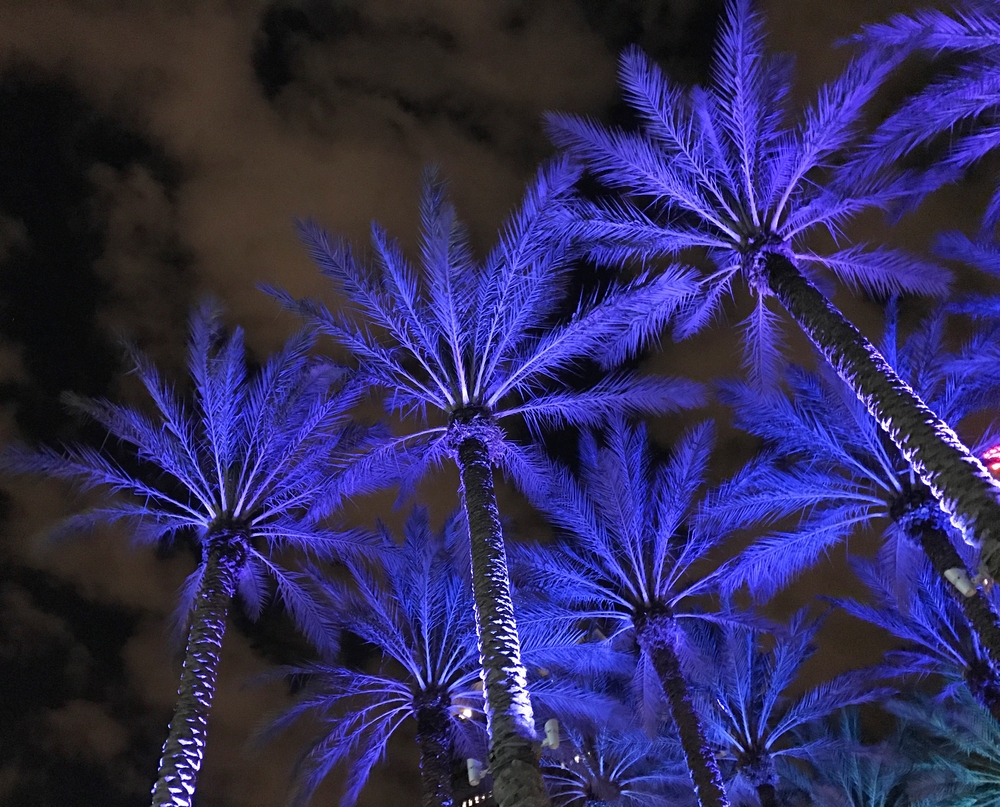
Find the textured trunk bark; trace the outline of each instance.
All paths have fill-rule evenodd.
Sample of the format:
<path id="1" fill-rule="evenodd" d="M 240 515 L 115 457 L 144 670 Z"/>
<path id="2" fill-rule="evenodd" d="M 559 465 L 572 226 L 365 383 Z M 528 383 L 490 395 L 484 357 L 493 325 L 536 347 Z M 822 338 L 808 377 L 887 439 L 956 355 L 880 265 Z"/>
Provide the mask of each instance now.
<path id="1" fill-rule="evenodd" d="M 1000 722 L 1000 682 L 996 671 L 1000 671 L 1000 624 L 994 609 L 982 590 L 977 590 L 973 596 L 965 597 L 949 582 L 947 588 L 959 603 L 971 629 L 976 635 L 988 658 L 969 668 L 966 678 L 970 690 L 979 703 Z M 909 539 L 919 544 L 937 572 L 943 577 L 946 571 L 953 568 L 965 569 L 964 563 L 948 537 L 937 513 L 927 513 L 919 509 L 906 515 L 903 526 Z"/>
<path id="2" fill-rule="evenodd" d="M 417 707 L 417 740 L 420 756 L 421 784 L 421 807 L 453 807 L 452 775 L 454 764 L 454 750 L 449 728 L 449 702 L 445 695 L 429 697 Z"/>
<path id="3" fill-rule="evenodd" d="M 494 784 L 493 793 L 499 807 L 547 807 L 550 803 L 543 786 L 539 763 L 540 746 L 535 737 L 534 721 L 526 683 L 526 670 L 522 663 L 511 595 L 501 526 L 494 488 L 489 445 L 484 437 L 471 433 L 457 440 L 457 456 L 470 532 L 473 585 L 490 744 L 489 765 Z"/>
<path id="4" fill-rule="evenodd" d="M 715 756 L 706 739 L 704 730 L 698 717 L 686 682 L 683 676 L 675 647 L 677 627 L 672 616 L 653 614 L 645 618 L 637 627 L 637 638 L 642 652 L 646 654 L 657 673 L 667 698 L 672 717 L 677 727 L 681 743 L 701 807 L 728 807 L 729 803 Z"/>
<path id="5" fill-rule="evenodd" d="M 237 536 L 211 539 L 204 572 L 189 630 L 181 679 L 174 713 L 159 765 L 158 778 L 152 792 L 152 807 L 192 807 L 198 772 L 202 762 L 207 735 L 207 723 L 215 688 L 221 646 L 226 627 L 227 611 L 233 595 L 237 571 L 244 558 L 242 539 Z"/>
<path id="6" fill-rule="evenodd" d="M 805 278 L 789 258 L 777 252 L 769 252 L 764 269 L 769 287 L 827 361 L 853 390 L 964 535 L 975 540 L 981 547 L 983 561 L 992 576 L 1000 578 L 1000 505 L 997 488 L 982 463 L 968 451 L 951 428 L 933 413 L 895 372 L 873 345 Z"/>
<path id="7" fill-rule="evenodd" d="M 774 785 L 767 783 L 756 785 L 756 789 L 761 807 L 779 807 L 779 803 L 777 796 L 776 789 Z"/>

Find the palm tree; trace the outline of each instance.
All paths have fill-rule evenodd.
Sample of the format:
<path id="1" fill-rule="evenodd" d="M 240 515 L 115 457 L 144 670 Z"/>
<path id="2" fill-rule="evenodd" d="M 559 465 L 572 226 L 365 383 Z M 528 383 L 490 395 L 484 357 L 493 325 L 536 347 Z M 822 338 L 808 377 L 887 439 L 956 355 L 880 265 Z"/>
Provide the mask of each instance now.
<path id="1" fill-rule="evenodd" d="M 457 519 L 451 519 L 440 534 L 430 530 L 425 511 L 415 510 L 405 525 L 403 544 L 398 544 L 386 533 L 377 568 L 358 560 L 348 560 L 349 580 L 322 580 L 321 585 L 331 627 L 353 633 L 380 651 L 384 660 L 378 671 L 369 673 L 345 667 L 332 658 L 282 671 L 307 682 L 303 695 L 272 727 L 279 730 L 307 712 L 318 713 L 325 727 L 302 759 L 293 804 L 305 804 L 318 784 L 335 765 L 346 762 L 349 772 L 342 807 L 353 807 L 373 768 L 384 756 L 391 736 L 410 719 L 417 723 L 423 807 L 449 807 L 452 803 L 452 773 L 460 750 L 464 757 L 481 756 L 486 734 L 477 718 L 484 713 L 471 593 L 466 576 L 460 572 L 457 542 L 465 538 Z"/>
<path id="2" fill-rule="evenodd" d="M 872 604 L 862 604 L 852 600 L 836 600 L 837 604 L 848 613 L 886 630 L 906 643 L 904 648 L 892 651 L 885 656 L 882 667 L 885 674 L 922 676 L 935 673 L 944 682 L 946 694 L 955 695 L 963 689 L 994 715 L 1000 718 L 1000 675 L 988 652 L 953 597 L 946 591 L 950 587 L 924 561 L 914 570 L 902 591 L 897 583 L 897 572 L 890 563 L 874 564 L 856 558 L 852 563 L 856 573 L 865 584 L 873 600 Z M 994 589 L 989 595 L 994 607 L 1000 599 Z"/>
<path id="3" fill-rule="evenodd" d="M 146 358 L 133 349 L 134 370 L 156 406 L 156 417 L 104 400 L 70 399 L 72 406 L 94 419 L 129 450 L 122 464 L 83 444 L 55 449 L 14 449 L 4 454 L 3 465 L 8 470 L 31 471 L 126 495 L 117 501 L 69 520 L 64 529 L 83 529 L 98 521 L 133 523 L 137 541 L 148 544 L 171 543 L 181 535 L 191 537 L 200 554 L 198 565 L 183 586 L 179 611 L 189 625 L 181 683 L 151 800 L 154 806 L 191 807 L 202 759 L 228 609 L 235 593 L 252 619 L 261 615 L 270 578 L 277 583 L 277 594 L 298 624 L 316 641 L 323 641 L 322 620 L 314 603 L 292 575 L 270 559 L 272 552 L 290 547 L 326 559 L 358 551 L 358 534 L 332 532 L 299 520 L 302 514 L 336 485 L 340 454 L 356 445 L 359 432 L 347 415 L 363 391 L 339 370 L 308 355 L 313 340 L 303 334 L 294 337 L 254 375 L 248 370 L 241 329 L 225 337 L 218 311 L 206 304 L 192 315 L 189 367 L 194 384 L 193 402 L 186 405 Z"/>
<path id="4" fill-rule="evenodd" d="M 555 807 L 675 807 L 682 804 L 685 791 L 690 792 L 683 757 L 675 742 L 667 738 L 651 738 L 642 730 L 613 731 L 600 726 L 587 730 L 571 729 L 557 751 L 543 756 L 543 774 Z"/>
<path id="5" fill-rule="evenodd" d="M 893 690 L 872 686 L 872 676 L 863 672 L 847 673 L 796 695 L 789 694 L 804 663 L 811 657 L 816 649 L 813 640 L 820 622 L 807 623 L 804 612 L 797 613 L 785 630 L 778 632 L 771 647 L 765 650 L 762 631 L 741 625 L 706 625 L 699 643 L 705 659 L 693 681 L 709 737 L 733 764 L 733 776 L 727 785 L 733 798 L 748 786 L 755 791 L 762 807 L 778 807 L 779 764 L 789 759 L 809 759 L 825 741 L 807 739 L 799 730 L 805 725 L 819 721 L 840 708 L 886 698 Z"/>
<path id="6" fill-rule="evenodd" d="M 553 521 L 569 534 L 557 548 L 523 547 L 525 586 L 539 592 L 556 610 L 550 619 L 594 624 L 606 632 L 611 642 L 635 643 L 641 654 L 636 683 L 642 687 L 651 676 L 663 689 L 702 807 L 728 804 L 715 755 L 698 715 L 682 669 L 682 658 L 691 653 L 682 623 L 721 618 L 698 610 L 694 598 L 711 591 L 717 572 L 693 579 L 692 570 L 726 535 L 725 529 L 705 530 L 697 516 L 695 496 L 704 479 L 712 441 L 712 426 L 705 422 L 679 439 L 669 462 L 654 464 L 643 426 L 631 427 L 619 418 L 609 428 L 602 448 L 595 433 L 585 433 L 579 444 L 579 481 L 565 468 L 555 467 L 547 509 Z"/>
<path id="7" fill-rule="evenodd" d="M 533 455 L 509 439 L 499 421 L 521 415 L 532 428 L 545 424 L 593 424 L 612 412 L 661 412 L 697 403 L 700 391 L 690 383 L 617 373 L 582 391 L 559 386 L 559 378 L 586 361 L 598 360 L 610 366 L 651 339 L 694 286 L 684 270 L 610 289 L 599 302 L 584 299 L 566 320 L 560 317 L 572 254 L 562 204 L 579 173 L 563 161 L 542 170 L 519 211 L 506 225 L 500 242 L 482 265 L 475 262 L 441 184 L 431 172 L 425 178 L 421 209 L 423 227 L 422 272 L 415 271 L 381 229 L 373 228 L 374 266 L 359 264 L 345 243 L 332 240 L 314 224 L 302 225 L 302 233 L 320 270 L 338 285 L 360 317 L 271 291 L 353 352 L 366 379 L 389 390 L 388 407 L 401 415 L 433 413 L 446 420 L 390 442 L 355 466 L 357 486 L 383 484 L 391 473 L 409 482 L 450 455 L 457 462 L 470 531 L 472 575 L 491 744 L 489 765 L 494 778 L 494 792 L 501 807 L 534 807 L 548 803 L 537 764 L 539 751 L 510 593 L 503 537 L 493 484 L 493 466 L 499 464 L 527 493 L 537 493 Z"/>
<path id="8" fill-rule="evenodd" d="M 899 59 L 869 52 L 850 64 L 841 78 L 823 89 L 799 126 L 785 126 L 789 84 L 783 62 L 765 57 L 761 21 L 748 0 L 728 0 L 725 24 L 718 35 L 712 85 L 685 90 L 673 84 L 636 49 L 627 50 L 620 61 L 624 92 L 640 118 L 640 132 L 609 131 L 596 123 L 560 114 L 549 119 L 555 140 L 582 159 L 603 182 L 634 196 L 608 204 L 579 202 L 577 232 L 591 243 L 591 255 L 604 263 L 619 264 L 635 258 L 647 260 L 695 247 L 707 249 L 716 268 L 704 278 L 698 301 L 689 305 L 676 334 L 684 337 L 707 323 L 740 274 L 757 300 L 753 312 L 743 325 L 748 344 L 746 362 L 754 385 L 765 389 L 774 379 L 782 342 L 770 300 L 775 297 L 885 431 L 970 543 L 981 544 L 988 569 L 1000 575 L 1000 505 L 992 478 L 949 427 L 914 392 L 871 344 L 812 283 L 813 267 L 825 267 L 850 286 L 881 295 L 898 292 L 943 292 L 947 276 L 939 269 L 886 249 L 865 250 L 855 245 L 829 255 L 819 255 L 802 244 L 807 233 L 824 227 L 836 235 L 845 220 L 863 208 L 887 206 L 936 183 L 916 173 L 862 170 L 863 160 L 836 166 L 847 146 L 852 145 L 863 107 Z"/>
<path id="9" fill-rule="evenodd" d="M 946 704 L 936 703 L 926 697 L 914 697 L 906 701 L 890 701 L 888 708 L 911 727 L 920 731 L 921 737 L 914 732 L 907 732 L 909 750 L 916 762 L 910 790 L 915 799 L 921 798 L 920 804 L 932 807 L 951 805 L 958 807 L 997 807 L 1000 803 L 1000 723 L 967 696 Z"/>
<path id="10" fill-rule="evenodd" d="M 811 777 L 789 769 L 801 799 L 789 798 L 789 804 L 813 807 L 917 807 L 907 794 L 914 766 L 904 753 L 902 732 L 899 728 L 888 738 L 872 746 L 862 746 L 860 727 L 856 710 L 846 709 L 828 726 L 813 731 L 810 738 L 816 751 L 809 760 L 815 772 Z"/>
<path id="11" fill-rule="evenodd" d="M 733 569 L 728 582 L 733 589 L 745 580 L 758 597 L 768 597 L 860 527 L 882 526 L 886 551 L 894 555 L 900 568 L 899 583 L 908 582 L 907 571 L 922 550 L 959 603 L 968 620 L 1000 670 L 1000 621 L 987 593 L 971 584 L 968 565 L 976 566 L 944 514 L 897 449 L 875 425 L 853 395 L 832 373 L 810 373 L 793 367 L 786 375 L 790 398 L 779 394 L 764 395 L 745 384 L 725 384 L 722 397 L 734 407 L 736 425 L 766 440 L 770 458 L 751 465 L 715 495 L 715 506 L 742 522 L 766 522 L 804 511 L 810 514 L 793 529 L 764 537 L 749 546 Z M 882 350 L 901 377 L 938 411 L 956 424 L 978 411 L 994 406 L 1000 395 L 1000 346 L 996 324 L 979 328 L 958 352 L 945 351 L 946 309 L 941 306 L 897 349 L 895 307 L 890 305 Z"/>

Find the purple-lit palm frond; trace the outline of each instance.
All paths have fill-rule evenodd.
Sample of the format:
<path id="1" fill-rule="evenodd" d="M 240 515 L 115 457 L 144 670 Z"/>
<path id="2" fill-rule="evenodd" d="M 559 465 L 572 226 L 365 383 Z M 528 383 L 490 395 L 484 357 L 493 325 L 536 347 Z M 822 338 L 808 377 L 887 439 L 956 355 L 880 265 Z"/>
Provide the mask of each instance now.
<path id="1" fill-rule="evenodd" d="M 838 709 L 887 697 L 893 690 L 872 686 L 871 676 L 860 673 L 847 673 L 797 695 L 790 694 L 802 667 L 815 651 L 813 641 L 819 622 L 807 623 L 802 612 L 793 617 L 787 629 L 779 631 L 771 648 L 765 650 L 762 631 L 738 625 L 708 625 L 697 632 L 704 661 L 699 667 L 702 675 L 692 676 L 709 735 L 732 765 L 738 783 L 755 789 L 763 785 L 777 786 L 779 782 L 779 759 L 809 757 L 811 749 L 801 727 L 821 720 Z"/>
<path id="2" fill-rule="evenodd" d="M 995 118 L 1000 106 L 1000 10 L 991 2 L 966 2 L 961 6 L 944 11 L 922 10 L 908 14 L 898 14 L 885 23 L 866 26 L 859 39 L 870 44 L 873 50 L 884 53 L 920 51 L 934 56 L 945 54 L 962 60 L 947 72 L 933 79 L 881 125 L 866 150 L 865 159 L 868 164 L 892 162 L 920 148 L 933 145 L 943 137 L 948 137 L 948 144 L 937 168 L 939 181 L 957 178 L 962 171 L 1000 145 L 1000 129 Z M 990 201 L 984 221 L 986 230 L 993 229 L 1000 215 L 1000 193 Z"/>
<path id="3" fill-rule="evenodd" d="M 947 273 L 933 264 L 914 261 L 891 250 L 866 251 L 854 246 L 827 256 L 809 252 L 802 241 L 809 232 L 823 228 L 837 237 L 844 222 L 864 209 L 885 207 L 913 190 L 915 177 L 878 170 L 841 169 L 846 150 L 856 144 L 864 107 L 899 59 L 867 54 L 851 62 L 839 79 L 825 87 L 797 123 L 789 118 L 790 75 L 785 61 L 764 54 L 762 21 L 748 0 L 729 0 L 717 47 L 710 86 L 689 89 L 674 83 L 636 48 L 627 49 L 620 62 L 624 96 L 640 115 L 639 131 L 614 130 L 574 116 L 552 114 L 548 124 L 556 142 L 581 158 L 599 180 L 634 196 L 609 203 L 579 202 L 574 209 L 579 231 L 597 260 L 611 264 L 672 254 L 693 246 L 708 249 L 716 268 L 703 278 L 700 296 L 686 305 L 677 330 L 684 336 L 709 322 L 738 272 L 761 298 L 754 316 L 745 325 L 748 364 L 764 383 L 780 346 L 777 316 L 767 308 L 768 287 L 757 264 L 762 251 L 781 246 L 796 263 L 825 267 L 850 286 L 878 293 L 941 293 L 947 284 Z"/>
<path id="4" fill-rule="evenodd" d="M 966 695 L 948 704 L 934 703 L 929 698 L 917 696 L 907 701 L 893 701 L 888 705 L 891 712 L 906 722 L 911 731 L 907 733 L 909 749 L 916 762 L 911 789 L 913 796 L 928 798 L 934 804 L 955 804 L 964 807 L 997 807 L 1000 803 L 1000 724 L 985 710 Z"/>
<path id="5" fill-rule="evenodd" d="M 325 665 L 314 668 L 296 668 L 295 674 L 309 676 L 306 694 L 270 728 L 275 732 L 305 713 L 312 713 L 324 726 L 323 730 L 305 752 L 298 765 L 290 803 L 294 805 L 305 805 L 314 791 L 333 768 L 339 765 L 348 766 L 348 776 L 340 803 L 348 807 L 355 803 L 374 766 L 383 759 L 389 739 L 404 721 L 412 717 L 412 694 L 406 684 L 380 675 L 369 675 L 353 670 Z"/>
<path id="6" fill-rule="evenodd" d="M 684 771 L 684 759 L 676 742 L 666 739 L 651 739 L 644 733 L 635 731 L 613 732 L 599 728 L 588 731 L 574 729 L 568 730 L 558 750 L 547 752 L 543 759 L 543 774 L 555 807 L 582 807 L 595 801 L 618 807 L 674 807 L 690 792 L 690 782 Z"/>
<path id="7" fill-rule="evenodd" d="M 944 694 L 953 695 L 963 688 L 982 698 L 982 687 L 996 688 L 998 683 L 988 656 L 955 600 L 946 589 L 947 584 L 922 558 L 917 564 L 915 576 L 901 593 L 896 572 L 884 558 L 879 565 L 856 559 L 851 562 L 855 572 L 866 586 L 872 601 L 869 605 L 850 600 L 837 600 L 838 605 L 852 615 L 888 631 L 905 643 L 902 649 L 891 651 L 885 658 L 885 669 L 901 675 L 940 675 L 944 683 Z M 995 607 L 1000 601 L 994 592 L 989 596 Z"/>
<path id="8" fill-rule="evenodd" d="M 347 630 L 377 648 L 385 659 L 378 673 L 364 673 L 327 661 L 287 670 L 288 674 L 307 677 L 306 694 L 272 726 L 272 731 L 283 728 L 307 712 L 325 723 L 325 728 L 303 758 L 297 779 L 296 802 L 304 804 L 328 772 L 337 765 L 347 766 L 349 783 L 342 805 L 354 804 L 374 765 L 384 758 L 388 741 L 403 722 L 435 710 L 455 753 L 482 755 L 486 737 L 481 720 L 484 709 L 472 598 L 457 545 L 460 521 L 453 518 L 440 533 L 430 529 L 425 511 L 416 510 L 407 521 L 402 545 L 386 532 L 376 565 L 355 557 L 346 559 L 350 580 L 317 580 L 328 610 L 326 621 L 336 632 Z"/>

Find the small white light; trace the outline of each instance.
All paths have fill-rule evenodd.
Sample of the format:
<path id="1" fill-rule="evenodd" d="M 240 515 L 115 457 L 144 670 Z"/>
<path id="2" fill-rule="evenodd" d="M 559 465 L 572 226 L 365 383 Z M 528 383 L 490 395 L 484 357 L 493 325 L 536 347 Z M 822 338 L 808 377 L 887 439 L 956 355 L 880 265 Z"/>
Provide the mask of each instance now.
<path id="1" fill-rule="evenodd" d="M 578 763 L 581 761 L 581 756 L 578 754 L 574 756 L 574 760 L 577 764 Z"/>
<path id="2" fill-rule="evenodd" d="M 472 717 L 473 713 L 472 709 L 466 707 L 462 708 L 459 715 L 461 719 L 468 719 Z"/>

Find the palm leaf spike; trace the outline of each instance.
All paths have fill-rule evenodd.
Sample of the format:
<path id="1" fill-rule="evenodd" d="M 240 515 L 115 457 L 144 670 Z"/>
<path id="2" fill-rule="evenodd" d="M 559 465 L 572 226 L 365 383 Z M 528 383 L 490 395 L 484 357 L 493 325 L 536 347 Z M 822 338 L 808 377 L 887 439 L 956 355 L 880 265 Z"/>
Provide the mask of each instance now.
<path id="1" fill-rule="evenodd" d="M 653 464 L 644 428 L 613 420 L 602 444 L 598 435 L 588 431 L 580 440 L 579 481 L 566 468 L 551 466 L 548 473 L 552 480 L 546 510 L 567 537 L 556 549 L 523 546 L 525 589 L 541 593 L 554 610 L 550 619 L 601 625 L 613 645 L 623 643 L 641 651 L 633 685 L 640 691 L 639 703 L 650 703 L 643 695 L 651 680 L 656 683 L 653 697 L 664 700 L 677 728 L 697 795 L 702 806 L 728 804 L 714 752 L 699 719 L 681 664 L 692 654 L 684 625 L 701 620 L 724 620 L 724 615 L 700 612 L 694 598 L 713 590 L 718 570 L 696 580 L 689 577 L 693 565 L 703 560 L 727 534 L 726 529 L 703 529 L 695 497 L 704 480 L 713 434 L 711 424 L 705 423 L 684 434 L 667 463 Z"/>
<path id="2" fill-rule="evenodd" d="M 400 437 L 369 454 L 356 465 L 353 478 L 360 487 L 402 476 L 405 483 L 451 456 L 458 465 L 470 533 L 472 574 L 491 743 L 489 767 L 494 777 L 494 793 L 501 807 L 547 805 L 538 765 L 539 750 L 509 589 L 503 538 L 493 484 L 493 467 L 499 464 L 531 498 L 542 495 L 533 453 L 508 440 L 501 424 L 506 417 L 522 416 L 531 428 L 552 424 L 595 424 L 614 412 L 641 413 L 669 411 L 701 402 L 701 389 L 688 382 L 617 372 L 587 391 L 561 389 L 559 378 L 585 360 L 612 363 L 632 354 L 654 339 L 693 287 L 690 270 L 677 266 L 654 278 L 644 277 L 612 289 L 601 300 L 583 300 L 568 321 L 559 321 L 560 305 L 575 247 L 566 237 L 565 201 L 580 172 L 565 160 L 543 168 L 493 250 L 482 264 L 474 263 L 441 183 L 433 172 L 424 175 L 422 267 L 416 271 L 379 229 L 372 238 L 377 260 L 371 268 L 358 262 L 345 244 L 333 240 L 313 224 L 301 226 L 313 259 L 349 299 L 354 310 L 339 312 L 271 290 L 285 303 L 352 350 L 365 377 L 388 391 L 387 405 L 403 416 L 433 412 L 447 421 Z"/>
<path id="3" fill-rule="evenodd" d="M 299 520 L 313 502 L 330 494 L 342 459 L 359 435 L 347 417 L 362 389 L 308 354 L 313 340 L 301 334 L 293 338 L 254 375 L 248 372 L 240 330 L 224 335 L 218 310 L 206 303 L 192 315 L 189 365 L 194 384 L 193 404 L 185 404 L 145 357 L 133 350 L 135 371 L 156 406 L 156 417 L 104 400 L 70 399 L 70 403 L 98 422 L 129 451 L 140 469 L 136 474 L 84 445 L 34 451 L 24 448 L 7 451 L 1 460 L 8 470 L 36 472 L 121 494 L 113 504 L 71 520 L 63 529 L 99 521 L 132 523 L 138 541 L 154 544 L 173 540 L 181 531 L 193 536 L 202 553 L 197 567 L 183 587 L 178 621 L 189 624 L 181 683 L 151 800 L 154 807 L 191 807 L 203 755 L 227 614 L 234 594 L 239 596 L 251 617 L 259 616 L 269 579 L 294 620 L 313 640 L 322 641 L 324 622 L 296 574 L 285 571 L 270 559 L 271 550 L 290 547 L 315 556 L 330 558 L 360 552 L 360 534 L 335 533 Z"/>
<path id="4" fill-rule="evenodd" d="M 1000 506 L 995 485 L 978 459 L 898 375 L 875 348 L 812 283 L 813 267 L 825 267 L 849 286 L 881 295 L 900 292 L 943 293 L 948 275 L 940 268 L 887 249 L 861 250 L 855 247 L 823 256 L 800 245 L 808 232 L 825 228 L 838 237 L 844 221 L 862 209 L 887 206 L 911 196 L 923 180 L 915 174 L 835 165 L 849 145 L 854 144 L 862 109 L 900 58 L 867 53 L 852 62 L 839 80 L 824 88 L 797 128 L 784 127 L 786 87 L 779 64 L 764 56 L 761 21 L 748 0 L 728 0 L 711 86 L 687 91 L 676 87 L 635 48 L 625 52 L 620 63 L 625 94 L 643 119 L 639 133 L 606 130 L 597 124 L 564 115 L 550 117 L 550 128 L 557 143 L 576 155 L 607 185 L 652 201 L 645 204 L 622 199 L 612 205 L 581 202 L 576 205 L 577 229 L 595 259 L 615 266 L 637 258 L 647 260 L 697 246 L 708 250 L 717 268 L 704 278 L 698 301 L 689 305 L 676 331 L 682 337 L 705 326 L 738 275 L 742 276 L 756 297 L 756 310 L 743 328 L 750 342 L 746 353 L 751 382 L 761 389 L 773 384 L 780 354 L 774 316 L 767 309 L 773 299 L 781 305 L 884 429 L 969 543 L 981 546 L 987 568 L 1000 574 Z M 816 176 L 833 167 L 827 182 Z"/>
<path id="5" fill-rule="evenodd" d="M 976 586 L 969 572 L 970 560 L 959 552 L 947 518 L 884 434 L 876 428 L 857 400 L 831 372 L 814 374 L 792 367 L 786 375 L 790 397 L 761 394 L 745 384 L 725 384 L 721 396 L 735 408 L 737 425 L 764 439 L 770 447 L 770 459 L 755 462 L 712 496 L 712 507 L 745 524 L 766 524 L 800 511 L 810 513 L 792 530 L 766 535 L 749 546 L 730 570 L 727 585 L 732 590 L 746 582 L 759 599 L 768 598 L 859 526 L 884 525 L 885 551 L 895 554 L 899 587 L 911 584 L 907 571 L 921 550 L 958 600 L 967 619 L 1000 670 L 1000 622 L 988 592 L 989 582 L 980 578 Z M 902 345 L 896 345 L 894 306 L 890 306 L 883 349 L 900 373 L 933 406 L 955 424 L 992 404 L 1000 390 L 995 326 L 979 326 L 962 349 L 954 352 L 944 349 L 945 306 L 938 307 Z"/>

